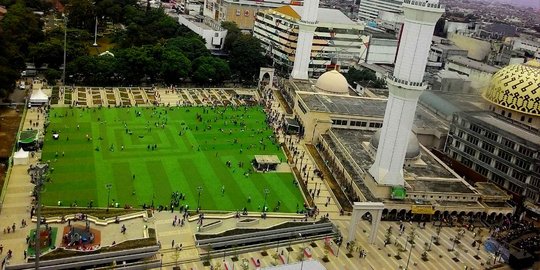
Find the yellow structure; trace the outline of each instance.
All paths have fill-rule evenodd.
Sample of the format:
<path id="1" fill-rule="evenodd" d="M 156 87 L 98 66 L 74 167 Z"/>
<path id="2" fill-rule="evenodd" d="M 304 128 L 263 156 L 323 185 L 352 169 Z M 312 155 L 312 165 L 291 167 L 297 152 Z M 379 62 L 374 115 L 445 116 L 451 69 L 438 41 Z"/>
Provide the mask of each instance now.
<path id="1" fill-rule="evenodd" d="M 501 114 L 514 120 L 521 121 L 528 125 L 534 125 L 533 120 L 537 120 L 540 115 L 540 63 L 536 60 L 531 60 L 526 63 L 510 65 L 495 73 L 490 83 L 483 96 L 488 101 L 496 106 L 490 106 L 491 110 Z"/>

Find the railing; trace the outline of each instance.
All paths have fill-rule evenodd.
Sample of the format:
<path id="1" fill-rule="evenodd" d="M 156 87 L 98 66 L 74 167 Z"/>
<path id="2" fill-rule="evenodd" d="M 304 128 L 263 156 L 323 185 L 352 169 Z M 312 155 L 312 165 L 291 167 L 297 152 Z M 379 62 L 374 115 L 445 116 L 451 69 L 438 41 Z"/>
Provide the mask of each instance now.
<path id="1" fill-rule="evenodd" d="M 424 82 L 414 82 L 397 78 L 392 75 L 389 75 L 388 78 L 389 79 L 394 82 L 404 85 L 416 87 L 427 87 L 427 84 Z"/>
<path id="2" fill-rule="evenodd" d="M 408 0 L 404 0 L 404 3 L 407 4 L 419 6 L 433 8 L 438 8 L 436 9 L 443 8 L 445 7 L 439 3 L 433 3 L 417 1 Z"/>

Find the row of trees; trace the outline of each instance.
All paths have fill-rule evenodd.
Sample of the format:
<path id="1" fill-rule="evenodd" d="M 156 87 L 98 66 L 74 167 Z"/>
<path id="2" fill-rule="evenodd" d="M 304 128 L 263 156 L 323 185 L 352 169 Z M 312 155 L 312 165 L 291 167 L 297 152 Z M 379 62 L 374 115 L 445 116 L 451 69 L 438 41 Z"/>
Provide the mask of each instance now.
<path id="1" fill-rule="evenodd" d="M 260 67 L 269 61 L 263 56 L 259 41 L 250 35 L 242 34 L 239 28 L 233 23 L 224 23 L 223 27 L 230 32 L 225 41 L 225 51 L 228 56 L 220 58 L 212 55 L 201 38 L 169 16 L 161 9 L 151 9 L 137 6 L 136 0 L 95 0 L 63 0 L 67 17 L 67 83 L 101 86 L 110 85 L 136 85 L 142 83 L 157 83 L 176 84 L 187 80 L 199 84 L 218 83 L 228 80 L 248 83 L 254 81 Z M 0 23 L 0 95 L 4 96 L 14 89 L 14 83 L 25 66 L 25 62 L 34 62 L 36 67 L 47 64 L 49 68 L 44 74 L 49 83 L 60 79 L 64 48 L 64 24 L 58 20 L 55 26 L 49 24 L 46 32 L 42 31 L 43 24 L 31 11 L 48 10 L 52 7 L 38 0 L 0 0 L 2 4 L 8 5 L 8 13 Z M 93 42 L 93 30 L 96 17 L 102 30 L 108 21 L 122 26 L 121 29 L 107 37 L 113 45 L 111 51 L 114 56 L 107 55 L 103 56 L 90 55 L 89 45 Z M 57 13 L 56 18 L 63 18 Z"/>
<path id="2" fill-rule="evenodd" d="M 15 87 L 15 81 L 20 77 L 20 71 L 25 68 L 25 61 L 30 49 L 31 45 L 39 42 L 43 40 L 43 34 L 41 30 L 42 24 L 38 18 L 31 11 L 41 5 L 40 1 L 24 0 L 13 1 L 1 0 L 0 5 L 8 6 L 8 11 L 4 18 L 0 21 L 0 98 L 5 98 L 8 94 L 12 92 Z"/>

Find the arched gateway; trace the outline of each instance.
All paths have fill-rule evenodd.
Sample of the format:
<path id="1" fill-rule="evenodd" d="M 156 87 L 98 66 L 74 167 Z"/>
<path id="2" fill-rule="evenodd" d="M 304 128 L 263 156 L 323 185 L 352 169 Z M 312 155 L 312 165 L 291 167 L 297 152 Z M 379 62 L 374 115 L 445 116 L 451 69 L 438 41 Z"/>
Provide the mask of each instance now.
<path id="1" fill-rule="evenodd" d="M 369 241 L 370 245 L 374 243 L 379 223 L 381 219 L 384 206 L 383 202 L 355 202 L 353 206 L 353 211 L 350 225 L 349 230 L 349 234 L 348 241 L 355 241 L 355 235 L 358 222 L 362 217 L 364 215 L 369 212 L 372 217 L 372 225 L 370 233 Z"/>

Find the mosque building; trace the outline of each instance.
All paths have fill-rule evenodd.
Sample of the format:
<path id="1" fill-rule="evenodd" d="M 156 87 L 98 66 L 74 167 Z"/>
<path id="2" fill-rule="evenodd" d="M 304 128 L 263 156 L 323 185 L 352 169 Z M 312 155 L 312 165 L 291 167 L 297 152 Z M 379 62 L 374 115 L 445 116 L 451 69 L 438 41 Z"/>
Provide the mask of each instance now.
<path id="1" fill-rule="evenodd" d="M 336 68 L 321 75 L 317 80 L 295 75 L 308 73 L 300 67 L 291 77 L 280 82 L 280 98 L 288 111 L 287 117 L 295 120 L 311 154 L 316 158 L 321 158 L 330 172 L 329 179 L 341 187 L 331 190 L 341 209 L 350 209 L 354 202 L 384 202 L 383 218 L 395 218 L 443 216 L 467 215 L 471 217 L 500 217 L 512 213 L 512 207 L 505 202 L 511 197 L 492 183 L 479 183 L 474 186 L 463 179 L 429 150 L 423 143 L 431 147 L 444 145 L 448 123 L 443 121 L 423 107 L 417 107 L 418 97 L 427 86 L 423 80 L 429 46 L 435 23 L 444 10 L 436 0 L 422 2 L 405 0 L 404 5 L 406 19 L 393 75 L 387 78 L 388 89 L 377 92 L 360 92 L 350 87 L 345 78 Z M 305 57 L 310 54 L 296 54 Z"/>
<path id="2" fill-rule="evenodd" d="M 451 123 L 448 141 L 445 151 L 448 156 L 460 164 L 476 173 L 471 178 L 494 183 L 512 193 L 515 201 L 522 202 L 530 210 L 538 215 L 540 214 L 540 131 L 540 63 L 536 59 L 525 63 L 509 65 L 495 73 L 483 95 L 488 105 L 485 111 L 455 113 Z"/>

